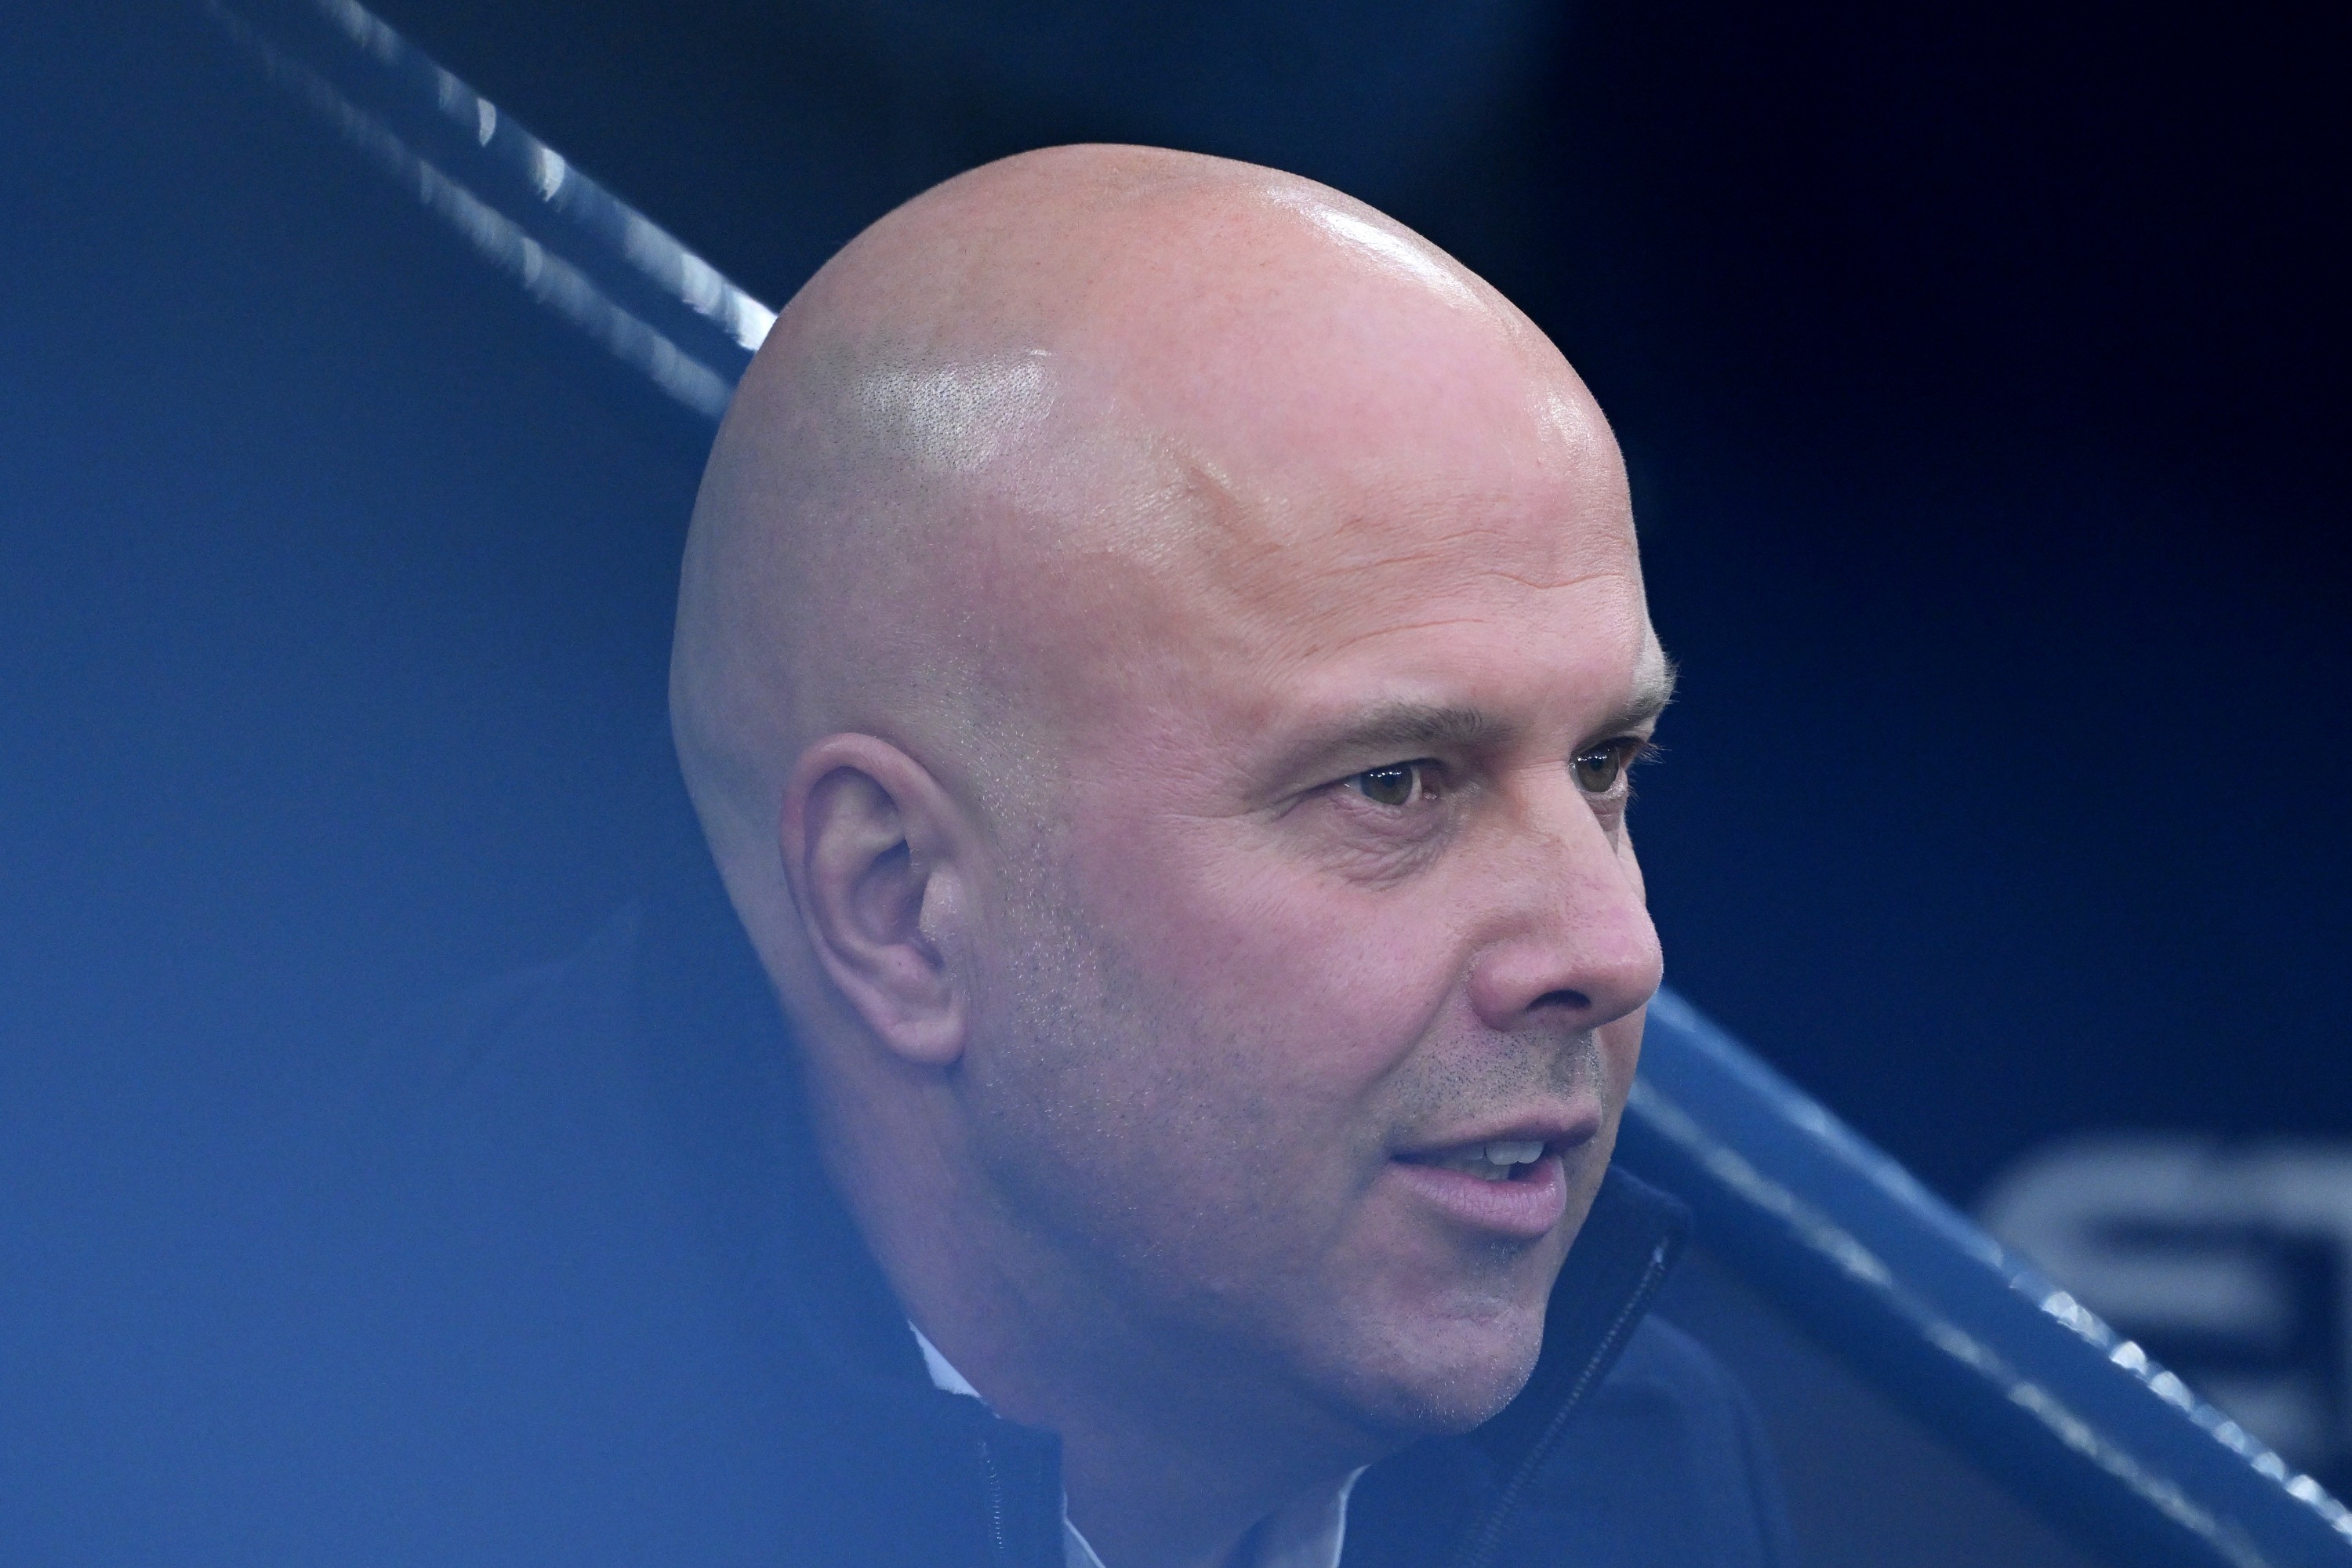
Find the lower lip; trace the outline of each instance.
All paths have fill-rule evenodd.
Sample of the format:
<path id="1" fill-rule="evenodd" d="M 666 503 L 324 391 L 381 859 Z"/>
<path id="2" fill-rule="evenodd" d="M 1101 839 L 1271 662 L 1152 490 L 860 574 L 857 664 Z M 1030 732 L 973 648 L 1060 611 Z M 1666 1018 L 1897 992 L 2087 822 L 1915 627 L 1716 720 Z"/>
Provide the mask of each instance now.
<path id="1" fill-rule="evenodd" d="M 1458 1171 L 1400 1161 L 1392 1163 L 1396 1173 L 1418 1194 L 1463 1226 L 1500 1237 L 1533 1241 L 1550 1234 L 1565 1217 L 1568 1200 L 1563 1158 L 1555 1151 L 1545 1155 L 1510 1181 L 1490 1181 Z"/>

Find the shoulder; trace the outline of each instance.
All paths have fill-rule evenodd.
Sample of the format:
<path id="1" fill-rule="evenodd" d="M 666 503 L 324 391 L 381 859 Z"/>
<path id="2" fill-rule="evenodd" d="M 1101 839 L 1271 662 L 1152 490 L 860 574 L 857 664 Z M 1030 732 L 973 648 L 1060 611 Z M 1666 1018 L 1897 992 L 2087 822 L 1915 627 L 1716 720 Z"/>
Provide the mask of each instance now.
<path id="1" fill-rule="evenodd" d="M 677 1081 L 688 1068 L 663 1058 L 648 1025 L 643 917 L 625 909 L 569 954 L 419 1007 L 376 1040 L 338 1160 L 313 1266 L 317 1356 L 277 1370 L 307 1403 L 332 1413 L 311 1426 L 299 1466 L 320 1482 L 289 1514 L 347 1521 L 363 1509 L 386 1561 L 552 1563 L 745 1561 L 748 1542 L 774 1534 L 806 1444 L 788 1422 L 765 1301 L 750 1299 L 750 1272 L 698 1159 L 728 1129 Z"/>
<path id="2" fill-rule="evenodd" d="M 1633 1332 L 1620 1358 L 1566 1433 L 1538 1481 L 1531 1502 L 1551 1519 L 1555 1534 L 1529 1562 L 1575 1563 L 1581 1568 L 1675 1568 L 1696 1563 L 1717 1568 L 1786 1568 L 1791 1560 L 1777 1482 L 1748 1400 L 1732 1374 L 1701 1344 L 1670 1323 L 1652 1316 Z"/>

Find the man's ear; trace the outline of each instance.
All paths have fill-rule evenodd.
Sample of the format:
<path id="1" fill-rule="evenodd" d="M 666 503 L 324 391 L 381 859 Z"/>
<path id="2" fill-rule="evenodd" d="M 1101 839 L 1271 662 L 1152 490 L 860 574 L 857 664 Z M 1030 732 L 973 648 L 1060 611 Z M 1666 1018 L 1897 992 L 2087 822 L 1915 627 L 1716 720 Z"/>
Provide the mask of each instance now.
<path id="1" fill-rule="evenodd" d="M 964 1047 L 969 997 L 959 961 L 970 843 L 967 819 L 927 770 L 896 747 L 873 736 L 844 733 L 819 740 L 801 756 L 785 794 L 779 822 L 785 872 L 814 952 L 834 984 L 885 1047 L 910 1063 L 945 1067 L 959 1058 Z"/>

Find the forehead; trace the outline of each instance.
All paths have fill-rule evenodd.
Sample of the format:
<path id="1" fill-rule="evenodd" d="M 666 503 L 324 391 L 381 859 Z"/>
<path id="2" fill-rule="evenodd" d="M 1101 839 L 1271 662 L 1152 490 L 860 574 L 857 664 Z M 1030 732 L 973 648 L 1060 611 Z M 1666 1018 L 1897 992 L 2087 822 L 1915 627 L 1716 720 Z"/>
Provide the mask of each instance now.
<path id="1" fill-rule="evenodd" d="M 1103 746 L 1129 753 L 1174 746 L 1242 764 L 1252 740 L 1278 749 L 1287 734 L 1386 703 L 1477 709 L 1526 733 L 1578 729 L 1625 702 L 1655 661 L 1622 473 L 1605 438 L 1581 461 L 1563 462 L 1531 440 L 1481 440 L 1466 428 L 1386 429 L 1364 424 L 1361 443 L 1257 466 L 1177 452 L 1132 535 L 1100 548 L 1101 573 L 1072 573 L 1070 605 L 1085 606 L 1066 652 L 1072 721 Z"/>
<path id="2" fill-rule="evenodd" d="M 1472 638 L 1480 627 L 1514 636 L 1572 629 L 1604 597 L 1640 599 L 1638 558 L 1624 471 L 1604 419 L 1551 345 L 1446 295 L 1383 293 L 1325 299 L 1315 311 L 1169 367 L 1192 383 L 1155 454 L 1164 503 L 1149 521 L 1141 560 L 1203 657 L 1229 639 L 1235 658 L 1337 658 L 1367 639 L 1432 645 Z M 1452 616 L 1463 617 L 1453 638 L 1414 637 Z"/>
<path id="3" fill-rule="evenodd" d="M 1581 517 L 1542 513 L 1482 498 L 1450 498 L 1452 506 L 1351 513 L 1323 533 L 1220 572 L 1202 572 L 1168 602 L 1156 689 L 1139 689 L 1137 719 L 1176 734 L 1208 730 L 1236 742 L 1257 735 L 1278 746 L 1290 730 L 1310 730 L 1392 705 L 1477 711 L 1511 734 L 1534 736 L 1581 730 L 1626 702 L 1656 657 L 1630 534 Z"/>

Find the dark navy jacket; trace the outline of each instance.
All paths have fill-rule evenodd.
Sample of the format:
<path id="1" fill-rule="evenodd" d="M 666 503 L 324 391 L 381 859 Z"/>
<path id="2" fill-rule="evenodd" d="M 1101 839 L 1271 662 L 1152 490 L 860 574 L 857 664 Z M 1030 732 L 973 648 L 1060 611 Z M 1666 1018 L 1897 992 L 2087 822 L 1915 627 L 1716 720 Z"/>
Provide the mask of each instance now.
<path id="1" fill-rule="evenodd" d="M 538 1566 L 1059 1567 L 1056 1441 L 931 1387 L 903 1315 L 809 1152 L 779 1013 L 703 858 L 669 895 L 617 915 L 571 958 L 481 989 L 394 1033 L 344 1132 L 288 1191 L 272 1195 L 271 1244 L 220 1266 L 238 1278 L 214 1346 L 213 1393 L 154 1410 L 149 1447 L 89 1489 L 145 1510 L 137 1561 Z M 1686 1220 L 1672 1201 L 1612 1173 L 1565 1266 L 1531 1384 L 1496 1421 L 1465 1437 L 1424 1443 L 1370 1469 L 1353 1494 L 1348 1568 L 1776 1568 L 1789 1560 L 1766 1462 L 1741 1396 L 1703 1350 L 1643 1312 L 1680 1245 Z M 43 1540 L 64 1546 L 77 1527 L 48 1517 Z"/>

